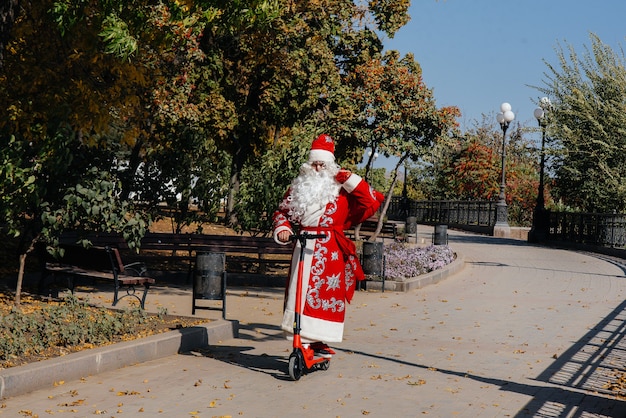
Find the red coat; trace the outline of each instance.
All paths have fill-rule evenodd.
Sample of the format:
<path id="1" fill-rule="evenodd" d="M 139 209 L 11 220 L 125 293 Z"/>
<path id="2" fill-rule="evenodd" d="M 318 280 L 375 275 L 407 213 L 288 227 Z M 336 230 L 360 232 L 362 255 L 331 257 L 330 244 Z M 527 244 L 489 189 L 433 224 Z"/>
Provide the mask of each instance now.
<path id="1" fill-rule="evenodd" d="M 362 280 L 364 276 L 357 256 L 354 243 L 345 236 L 344 231 L 372 216 L 377 210 L 384 199 L 383 195 L 372 188 L 356 174 L 352 174 L 340 190 L 338 197 L 323 208 L 307 211 L 297 229 L 301 231 L 306 230 L 312 233 L 327 233 L 327 238 L 307 241 L 305 252 L 302 288 L 302 299 L 301 334 L 304 341 L 340 342 L 342 339 L 346 302 L 350 302 L 355 290 L 357 280 Z M 288 332 L 293 332 L 295 297 L 300 247 L 298 242 L 295 247 L 287 288 L 282 328 Z M 274 237 L 282 230 L 296 231 L 295 227 L 288 218 L 286 211 L 279 210 L 274 213 Z"/>

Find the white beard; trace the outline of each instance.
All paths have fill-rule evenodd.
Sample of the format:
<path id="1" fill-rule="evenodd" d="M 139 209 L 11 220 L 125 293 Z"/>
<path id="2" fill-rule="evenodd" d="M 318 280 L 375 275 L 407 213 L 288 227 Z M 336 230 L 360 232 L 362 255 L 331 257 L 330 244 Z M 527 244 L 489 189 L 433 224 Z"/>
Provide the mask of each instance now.
<path id="1" fill-rule="evenodd" d="M 300 223 L 306 212 L 325 208 L 327 204 L 335 200 L 339 194 L 341 186 L 334 178 L 340 167 L 334 163 L 327 163 L 327 168 L 318 172 L 308 164 L 304 164 L 301 168 L 299 176 L 292 181 L 291 188 L 291 192 L 283 201 L 280 206 L 281 209 L 287 210 L 289 219 L 293 222 Z"/>

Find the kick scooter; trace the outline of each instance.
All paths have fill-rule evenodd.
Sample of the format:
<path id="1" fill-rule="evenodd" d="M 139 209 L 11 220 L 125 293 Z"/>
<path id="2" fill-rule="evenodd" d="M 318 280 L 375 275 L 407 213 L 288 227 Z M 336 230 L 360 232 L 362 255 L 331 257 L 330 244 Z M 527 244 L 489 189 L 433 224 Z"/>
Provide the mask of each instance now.
<path id="1" fill-rule="evenodd" d="M 330 364 L 330 359 L 316 356 L 313 348 L 309 345 L 303 346 L 300 335 L 301 329 L 301 319 L 302 285 L 304 266 L 304 254 L 307 239 L 317 239 L 326 238 L 327 234 L 312 234 L 304 232 L 299 234 L 290 236 L 292 241 L 299 241 L 301 247 L 299 258 L 295 300 L 294 317 L 293 346 L 293 351 L 289 358 L 289 368 L 288 370 L 290 378 L 295 381 L 299 380 L 303 373 L 318 368 L 322 370 L 327 370 Z"/>

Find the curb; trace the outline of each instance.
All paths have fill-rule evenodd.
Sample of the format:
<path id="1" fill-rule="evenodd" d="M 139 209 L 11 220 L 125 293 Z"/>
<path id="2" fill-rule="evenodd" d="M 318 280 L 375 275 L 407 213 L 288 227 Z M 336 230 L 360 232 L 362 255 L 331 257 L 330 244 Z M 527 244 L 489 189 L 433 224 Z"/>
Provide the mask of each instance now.
<path id="1" fill-rule="evenodd" d="M 78 380 L 84 377 L 129 366 L 135 364 L 165 357 L 192 350 L 219 341 L 238 337 L 238 321 L 228 320 L 216 320 L 203 325 L 180 329 L 131 341 L 119 343 L 75 353 L 60 357 L 29 364 L 0 371 L 0 399 L 22 395 L 36 390 L 54 386 L 56 382 L 74 380 Z"/>
<path id="2" fill-rule="evenodd" d="M 419 289 L 431 284 L 435 284 L 448 277 L 460 271 L 465 265 L 464 255 L 455 250 L 456 257 L 453 262 L 442 268 L 416 277 L 407 279 L 403 281 L 385 280 L 385 291 L 407 292 L 414 289 Z M 382 290 L 382 281 L 378 280 L 368 280 L 366 286 L 367 290 Z"/>

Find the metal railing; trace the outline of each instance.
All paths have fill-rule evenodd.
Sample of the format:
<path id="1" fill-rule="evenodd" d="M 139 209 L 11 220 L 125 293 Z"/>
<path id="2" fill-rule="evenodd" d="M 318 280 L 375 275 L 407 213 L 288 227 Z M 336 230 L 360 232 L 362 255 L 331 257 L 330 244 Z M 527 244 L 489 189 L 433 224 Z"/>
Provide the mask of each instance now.
<path id="1" fill-rule="evenodd" d="M 410 217 L 416 218 L 415 222 L 419 224 L 433 225 L 442 224 L 461 229 L 483 233 L 492 234 L 496 219 L 496 201 L 475 201 L 441 200 L 418 201 L 399 197 L 393 197 L 387 212 L 388 220 L 405 221 Z"/>
<path id="2" fill-rule="evenodd" d="M 560 241 L 572 243 L 593 245 L 597 246 L 613 248 L 622 248 L 626 247 L 626 214 L 573 213 L 575 212 L 549 212 L 549 222 L 548 239 L 554 241 Z"/>
<path id="3" fill-rule="evenodd" d="M 428 200 L 418 201 L 395 196 L 390 203 L 387 215 L 389 220 L 405 222 L 410 216 L 415 218 L 414 222 L 418 224 L 433 225 L 444 224 L 454 228 L 486 234 L 493 235 L 493 229 L 496 222 L 496 201 Z M 626 249 L 626 214 L 577 213 L 573 212 L 555 212 L 545 210 L 541 216 L 545 216 L 543 225 L 548 224 L 546 240 L 551 241 L 559 241 L 564 243 L 581 244 L 618 249 Z"/>

